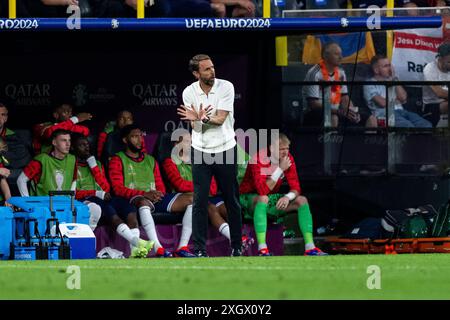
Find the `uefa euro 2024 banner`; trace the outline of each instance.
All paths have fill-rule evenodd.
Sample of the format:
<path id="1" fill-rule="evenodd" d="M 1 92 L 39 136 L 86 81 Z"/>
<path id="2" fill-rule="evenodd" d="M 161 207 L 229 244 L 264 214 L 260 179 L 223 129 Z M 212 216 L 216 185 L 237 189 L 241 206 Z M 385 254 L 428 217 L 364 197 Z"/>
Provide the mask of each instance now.
<path id="1" fill-rule="evenodd" d="M 408 29 L 396 31 L 394 33 L 394 43 L 392 59 L 392 63 L 395 68 L 396 74 L 400 80 L 407 81 L 423 81 L 423 70 L 426 64 L 433 61 L 436 57 L 438 47 L 443 41 L 443 32 L 442 28 L 428 29 Z"/>

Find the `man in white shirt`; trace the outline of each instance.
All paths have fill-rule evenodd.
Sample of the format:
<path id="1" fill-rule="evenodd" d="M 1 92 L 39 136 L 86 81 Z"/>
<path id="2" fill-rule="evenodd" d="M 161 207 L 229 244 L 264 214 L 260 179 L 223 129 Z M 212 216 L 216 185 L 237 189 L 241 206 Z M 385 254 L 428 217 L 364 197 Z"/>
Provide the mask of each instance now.
<path id="1" fill-rule="evenodd" d="M 432 121 L 435 126 L 439 120 L 439 114 L 441 124 L 436 126 L 448 126 L 448 86 L 445 84 L 439 85 L 423 86 L 423 96 L 424 112 L 433 114 Z M 436 60 L 427 64 L 424 69 L 424 81 L 450 81 L 450 43 L 443 43 L 438 49 L 438 54 Z"/>
<path id="2" fill-rule="evenodd" d="M 417 114 L 404 109 L 402 105 L 407 102 L 407 93 L 401 85 L 388 87 L 388 91 L 389 103 L 386 99 L 386 86 L 373 84 L 364 86 L 364 97 L 370 110 L 375 117 L 386 119 L 386 110 L 388 106 L 394 108 L 394 120 L 396 127 L 415 127 L 430 128 L 432 127 L 431 123 Z M 391 63 L 387 57 L 382 55 L 376 55 L 371 60 L 371 66 L 373 74 L 373 78 L 370 78 L 369 81 L 398 81 L 398 78 L 394 74 L 394 70 Z"/>
<path id="3" fill-rule="evenodd" d="M 215 69 L 210 57 L 202 53 L 193 57 L 189 63 L 189 69 L 197 80 L 183 90 L 183 103 L 178 110 L 181 120 L 190 120 L 193 127 L 191 157 L 194 190 L 193 219 L 193 238 L 195 254 L 200 257 L 206 257 L 206 243 L 208 223 L 208 215 L 207 211 L 209 191 L 212 175 L 216 180 L 219 188 L 222 192 L 227 211 L 230 228 L 232 256 L 241 256 L 241 207 L 239 201 L 239 188 L 237 180 L 236 144 L 234 128 L 234 85 L 229 81 L 215 78 Z"/>

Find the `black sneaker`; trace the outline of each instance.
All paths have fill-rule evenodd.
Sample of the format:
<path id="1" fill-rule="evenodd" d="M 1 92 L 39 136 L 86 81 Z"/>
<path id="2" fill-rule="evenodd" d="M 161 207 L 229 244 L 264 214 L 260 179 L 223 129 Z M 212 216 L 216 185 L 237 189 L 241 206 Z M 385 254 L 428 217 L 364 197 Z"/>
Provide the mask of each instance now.
<path id="1" fill-rule="evenodd" d="M 232 249 L 232 251 L 231 256 L 235 257 L 242 256 L 242 250 L 239 248 L 234 248 L 236 249 Z"/>
<path id="2" fill-rule="evenodd" d="M 195 256 L 200 257 L 210 257 L 206 254 L 208 253 L 204 250 L 195 250 L 194 253 Z"/>

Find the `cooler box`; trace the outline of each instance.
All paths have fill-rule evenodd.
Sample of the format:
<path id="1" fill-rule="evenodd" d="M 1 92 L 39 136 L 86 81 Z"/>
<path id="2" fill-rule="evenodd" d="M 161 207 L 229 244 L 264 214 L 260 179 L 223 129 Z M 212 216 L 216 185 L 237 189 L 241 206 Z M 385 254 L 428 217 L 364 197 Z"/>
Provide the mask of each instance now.
<path id="1" fill-rule="evenodd" d="M 13 240 L 13 210 L 9 207 L 0 207 L 0 260 L 8 260 L 10 256 L 10 244 Z"/>
<path id="2" fill-rule="evenodd" d="M 8 202 L 21 210 L 14 213 L 14 216 L 18 217 L 22 217 L 26 219 L 31 218 L 36 218 L 38 222 L 39 233 L 42 235 L 45 234 L 46 224 L 47 219 L 52 218 L 52 214 L 50 208 L 50 196 L 38 196 L 36 197 L 11 197 Z M 72 212 L 71 207 L 71 198 L 67 196 L 53 196 L 52 198 L 53 206 L 53 214 L 55 218 L 57 218 L 60 223 L 74 223 L 89 224 L 89 208 L 81 202 L 74 200 L 74 209 L 75 213 Z"/>
<path id="3" fill-rule="evenodd" d="M 93 232 L 89 226 L 85 224 L 71 223 L 60 223 L 59 226 L 61 232 L 63 236 L 67 236 L 69 240 L 69 244 L 71 248 L 71 259 L 96 259 L 96 240 L 95 236 Z M 51 233 L 54 234 L 54 231 Z"/>

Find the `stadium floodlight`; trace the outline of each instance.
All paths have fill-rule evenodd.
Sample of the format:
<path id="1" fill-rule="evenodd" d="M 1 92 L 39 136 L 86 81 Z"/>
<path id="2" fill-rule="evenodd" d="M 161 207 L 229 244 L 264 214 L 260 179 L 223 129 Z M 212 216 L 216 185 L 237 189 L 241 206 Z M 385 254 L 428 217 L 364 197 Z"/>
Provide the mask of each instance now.
<path id="1" fill-rule="evenodd" d="M 371 26 L 370 17 L 344 17 L 337 17 L 284 18 L 146 18 L 142 19 L 130 18 L 80 18 L 80 28 L 74 30 L 99 31 L 115 30 L 134 31 L 138 30 L 145 31 L 192 31 L 196 30 L 203 31 L 248 31 L 283 32 L 310 33 L 336 32 L 375 31 Z M 59 31 L 68 30 L 66 18 L 18 18 L 16 19 L 0 19 L 0 31 L 42 31 L 46 30 Z M 438 16 L 416 17 L 380 17 L 378 26 L 375 30 L 384 30 L 418 28 L 439 28 L 442 24 L 442 18 Z"/>

